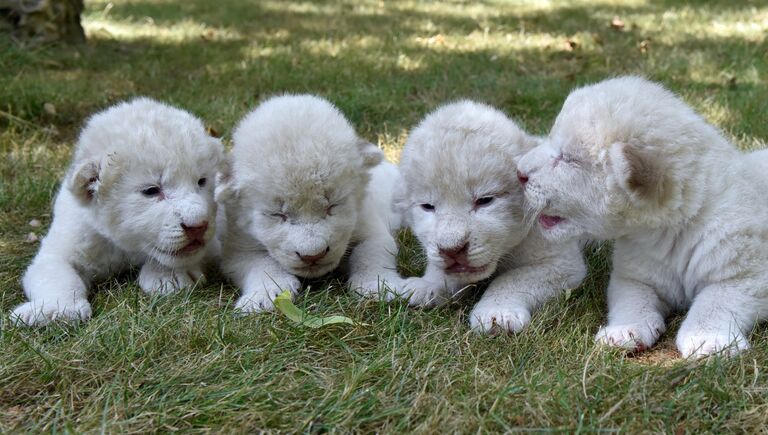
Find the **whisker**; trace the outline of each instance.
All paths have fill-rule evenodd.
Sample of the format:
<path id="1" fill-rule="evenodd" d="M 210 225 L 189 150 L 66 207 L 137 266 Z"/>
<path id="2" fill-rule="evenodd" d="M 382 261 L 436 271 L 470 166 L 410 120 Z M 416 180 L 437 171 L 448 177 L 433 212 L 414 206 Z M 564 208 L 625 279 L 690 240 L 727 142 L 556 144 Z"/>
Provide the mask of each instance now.
<path id="1" fill-rule="evenodd" d="M 530 231 L 533 227 L 539 214 L 542 212 L 546 205 L 547 204 L 542 203 L 538 204 L 533 204 L 529 201 L 527 199 L 524 203 L 524 217 L 523 222 L 525 231 Z"/>

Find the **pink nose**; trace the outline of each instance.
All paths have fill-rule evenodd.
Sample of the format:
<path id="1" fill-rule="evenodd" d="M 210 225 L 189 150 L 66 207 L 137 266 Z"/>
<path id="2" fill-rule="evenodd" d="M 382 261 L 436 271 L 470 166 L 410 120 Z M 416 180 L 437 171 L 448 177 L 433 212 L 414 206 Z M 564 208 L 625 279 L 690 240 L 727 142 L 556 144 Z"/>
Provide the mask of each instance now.
<path id="1" fill-rule="evenodd" d="M 196 240 L 203 239 L 206 231 L 208 228 L 208 221 L 204 221 L 198 225 L 187 225 L 182 222 L 181 226 L 185 234 L 188 238 L 192 240 Z"/>
<path id="2" fill-rule="evenodd" d="M 518 170 L 517 173 L 517 177 L 521 185 L 525 186 L 529 179 L 527 175 L 522 172 Z"/>
<path id="3" fill-rule="evenodd" d="M 467 242 L 462 245 L 451 247 L 438 247 L 439 254 L 443 259 L 456 261 L 460 259 L 466 259 L 469 243 Z"/>
<path id="4" fill-rule="evenodd" d="M 296 251 L 296 254 L 303 262 L 309 265 L 313 265 L 320 260 L 325 257 L 326 254 L 330 251 L 330 247 L 327 247 L 326 249 L 315 254 L 307 255 L 302 254 Z"/>

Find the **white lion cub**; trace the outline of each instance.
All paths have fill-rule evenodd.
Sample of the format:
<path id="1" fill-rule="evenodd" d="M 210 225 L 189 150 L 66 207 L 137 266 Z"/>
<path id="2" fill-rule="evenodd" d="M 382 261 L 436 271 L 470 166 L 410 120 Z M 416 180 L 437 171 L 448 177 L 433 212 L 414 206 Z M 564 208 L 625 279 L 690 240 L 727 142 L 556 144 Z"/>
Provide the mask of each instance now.
<path id="1" fill-rule="evenodd" d="M 387 285 L 397 285 L 399 278 L 395 269 L 396 244 L 391 232 L 399 227 L 399 218 L 390 211 L 392 186 L 399 180 L 398 168 L 388 163 L 381 163 L 384 154 L 375 146 L 359 138 L 350 124 L 335 106 L 323 99 L 308 95 L 287 95 L 273 98 L 261 104 L 240 122 L 233 135 L 234 143 L 229 171 L 223 172 L 216 196 L 224 207 L 225 230 L 221 235 L 223 247 L 223 271 L 242 291 L 235 307 L 242 312 L 254 312 L 272 309 L 274 298 L 283 290 L 297 291 L 300 286 L 299 277 L 316 278 L 336 269 L 351 247 L 348 270 L 351 289 L 363 294 L 377 294 Z"/>
<path id="2" fill-rule="evenodd" d="M 92 316 L 87 294 L 90 283 L 134 265 L 142 265 L 138 283 L 146 293 L 165 293 L 193 285 L 201 275 L 201 260 L 214 233 L 215 203 L 213 199 L 213 183 L 218 164 L 223 157 L 223 147 L 219 141 L 207 135 L 203 123 L 187 112 L 143 97 L 114 106 L 91 117 L 81 132 L 73 159 L 54 204 L 53 221 L 37 255 L 23 277 L 23 287 L 29 301 L 15 308 L 11 315 L 15 321 L 28 325 L 43 325 L 54 320 L 83 320 Z"/>
<path id="3" fill-rule="evenodd" d="M 501 330 L 517 332 L 529 323 L 532 313 L 544 302 L 553 297 L 562 289 L 577 287 L 587 273 L 578 242 L 553 243 L 543 240 L 536 231 L 530 232 L 524 216 L 522 189 L 514 174 L 515 158 L 536 145 L 537 139 L 528 135 L 501 112 L 489 106 L 469 101 L 462 101 L 441 107 L 425 118 L 411 134 L 402 153 L 400 168 L 405 183 L 396 194 L 395 207 L 403 211 L 404 222 L 409 225 L 426 251 L 428 262 L 425 276 L 405 280 L 402 293 L 413 305 L 435 305 L 443 303 L 465 286 L 497 274 L 470 315 L 470 325 L 478 331 L 495 332 Z"/>
<path id="4" fill-rule="evenodd" d="M 583 237 L 615 240 L 613 270 L 607 292 L 609 322 L 596 334 L 598 342 L 640 351 L 654 344 L 665 328 L 665 319 L 672 311 L 690 309 L 678 332 L 676 344 L 683 356 L 701 357 L 717 352 L 733 354 L 748 347 L 746 334 L 768 314 L 768 178 L 765 153 L 741 153 L 672 92 L 638 77 L 624 77 L 605 81 L 573 91 L 566 100 L 546 142 L 523 157 L 518 166 L 528 201 L 540 210 L 539 223 L 548 239 L 557 241 Z"/>

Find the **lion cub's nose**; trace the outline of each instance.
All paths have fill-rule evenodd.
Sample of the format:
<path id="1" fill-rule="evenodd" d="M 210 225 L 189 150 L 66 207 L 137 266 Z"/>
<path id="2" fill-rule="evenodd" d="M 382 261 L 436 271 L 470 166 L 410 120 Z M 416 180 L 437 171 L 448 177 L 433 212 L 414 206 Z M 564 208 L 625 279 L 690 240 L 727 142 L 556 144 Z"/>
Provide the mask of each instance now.
<path id="1" fill-rule="evenodd" d="M 462 258 L 466 258 L 469 242 L 467 242 L 462 245 L 451 247 L 438 247 L 439 255 L 445 259 L 456 260 Z"/>
<path id="2" fill-rule="evenodd" d="M 517 177 L 521 185 L 525 186 L 529 179 L 528 176 L 519 170 L 517 172 Z"/>
<path id="3" fill-rule="evenodd" d="M 183 223 L 181 224 L 182 230 L 183 228 L 185 234 L 188 238 L 192 240 L 196 240 L 204 238 L 204 235 L 208 227 L 208 221 L 204 221 L 198 225 L 187 225 Z"/>
<path id="4" fill-rule="evenodd" d="M 296 252 L 296 255 L 305 263 L 309 265 L 315 264 L 316 262 L 320 260 L 330 251 L 330 247 L 326 247 L 326 249 L 315 254 L 306 255 Z"/>

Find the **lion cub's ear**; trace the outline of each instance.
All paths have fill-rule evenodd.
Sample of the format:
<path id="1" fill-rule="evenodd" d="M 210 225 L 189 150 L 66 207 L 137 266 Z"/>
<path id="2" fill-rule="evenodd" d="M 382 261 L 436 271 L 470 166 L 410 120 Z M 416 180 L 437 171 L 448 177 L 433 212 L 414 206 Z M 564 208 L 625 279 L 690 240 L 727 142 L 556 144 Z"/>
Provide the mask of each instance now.
<path id="1" fill-rule="evenodd" d="M 665 203 L 671 188 L 669 178 L 663 161 L 649 151 L 624 143 L 614 143 L 609 150 L 610 160 L 612 171 L 621 186 L 634 198 L 644 201 L 648 201 L 660 205 Z"/>
<path id="2" fill-rule="evenodd" d="M 68 187 L 75 197 L 84 204 L 90 204 L 95 198 L 98 192 L 101 183 L 100 168 L 100 164 L 95 161 L 88 161 L 77 166 L 69 180 Z"/>
<path id="3" fill-rule="evenodd" d="M 363 157 L 363 163 L 364 167 L 368 168 L 373 167 L 381 163 L 384 158 L 383 152 L 375 145 L 363 139 L 358 139 L 358 146 L 360 150 Z"/>
<path id="4" fill-rule="evenodd" d="M 234 185 L 233 169 L 231 161 L 229 156 L 225 156 L 219 165 L 219 169 L 216 175 L 216 186 L 214 192 L 214 198 L 216 202 L 225 203 L 237 196 L 237 191 Z"/>

